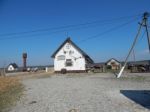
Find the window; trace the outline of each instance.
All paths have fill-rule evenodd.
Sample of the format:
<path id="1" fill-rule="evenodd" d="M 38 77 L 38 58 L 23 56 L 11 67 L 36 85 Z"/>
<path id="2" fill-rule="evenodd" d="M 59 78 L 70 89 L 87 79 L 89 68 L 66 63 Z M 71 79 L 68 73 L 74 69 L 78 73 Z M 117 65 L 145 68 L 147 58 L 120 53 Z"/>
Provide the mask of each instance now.
<path id="1" fill-rule="evenodd" d="M 116 63 L 115 62 L 111 62 L 111 65 L 116 65 Z"/>
<path id="2" fill-rule="evenodd" d="M 70 59 L 66 59 L 66 61 L 65 65 L 68 66 L 72 66 L 73 64 L 72 60 Z"/>
<path id="3" fill-rule="evenodd" d="M 59 55 L 57 58 L 57 60 L 65 60 L 65 56 L 63 55 Z"/>

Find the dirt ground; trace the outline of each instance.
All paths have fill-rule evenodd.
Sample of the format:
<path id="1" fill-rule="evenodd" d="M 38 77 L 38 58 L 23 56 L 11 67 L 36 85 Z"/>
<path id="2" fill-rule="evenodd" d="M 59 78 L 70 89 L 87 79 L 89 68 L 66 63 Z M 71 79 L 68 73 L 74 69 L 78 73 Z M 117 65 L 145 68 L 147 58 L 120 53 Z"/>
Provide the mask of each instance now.
<path id="1" fill-rule="evenodd" d="M 47 75 L 39 75 L 22 79 L 22 82 L 25 86 L 24 96 L 21 100 L 16 106 L 12 108 L 10 112 L 150 112 L 150 73 L 144 74 L 125 74 L 121 79 L 117 79 L 114 74 L 106 73 L 95 73 L 97 74 L 87 73 L 89 74 L 83 73 L 85 74 L 68 74 L 64 75 L 60 74 Z"/>

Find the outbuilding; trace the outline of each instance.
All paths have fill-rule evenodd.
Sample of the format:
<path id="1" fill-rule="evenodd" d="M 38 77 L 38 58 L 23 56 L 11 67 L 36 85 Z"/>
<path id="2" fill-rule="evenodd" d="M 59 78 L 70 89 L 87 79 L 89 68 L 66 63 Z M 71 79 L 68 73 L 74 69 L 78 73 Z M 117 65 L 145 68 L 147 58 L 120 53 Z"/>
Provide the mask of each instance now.
<path id="1" fill-rule="evenodd" d="M 18 65 L 15 63 L 10 63 L 7 68 L 8 71 L 14 71 L 18 70 Z"/>
<path id="2" fill-rule="evenodd" d="M 106 66 L 109 67 L 111 68 L 109 69 L 116 70 L 117 70 L 121 68 L 121 63 L 117 60 L 113 58 L 112 58 L 106 62 Z"/>

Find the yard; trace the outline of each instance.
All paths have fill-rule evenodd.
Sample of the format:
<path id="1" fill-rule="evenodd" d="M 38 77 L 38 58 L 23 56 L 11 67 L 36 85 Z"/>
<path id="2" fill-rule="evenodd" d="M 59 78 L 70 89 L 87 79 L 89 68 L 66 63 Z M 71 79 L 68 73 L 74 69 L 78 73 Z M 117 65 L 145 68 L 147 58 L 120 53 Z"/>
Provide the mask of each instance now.
<path id="1" fill-rule="evenodd" d="M 10 112 L 149 112 L 150 110 L 150 74 L 133 74 L 129 74 L 120 79 L 116 79 L 114 74 L 104 73 L 98 73 L 94 74 L 69 74 L 63 75 L 59 74 L 51 75 L 42 75 L 44 76 L 38 75 L 35 77 L 23 78 L 22 82 L 25 86 L 24 97 L 20 100 L 16 106 L 12 107 Z"/>

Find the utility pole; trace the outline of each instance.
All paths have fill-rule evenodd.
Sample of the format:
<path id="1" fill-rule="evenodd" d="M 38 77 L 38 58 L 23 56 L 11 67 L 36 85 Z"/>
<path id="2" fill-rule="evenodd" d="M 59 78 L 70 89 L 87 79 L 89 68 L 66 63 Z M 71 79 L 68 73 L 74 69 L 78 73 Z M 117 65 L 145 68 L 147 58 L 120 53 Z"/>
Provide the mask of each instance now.
<path id="1" fill-rule="evenodd" d="M 150 53 L 150 40 L 148 30 L 148 24 L 147 26 L 148 22 L 148 18 L 149 14 L 150 13 L 146 12 L 143 14 L 143 17 L 142 22 L 141 22 L 138 30 L 137 35 L 136 35 L 132 45 L 127 56 L 125 60 L 125 62 L 118 75 L 117 74 L 117 78 L 121 78 L 120 77 L 122 74 L 125 68 L 129 57 L 131 53 L 132 52 L 135 45 L 137 41 L 140 34 L 140 32 L 143 25 L 146 29 L 148 42 L 149 50 Z"/>
<path id="2" fill-rule="evenodd" d="M 148 28 L 148 20 L 149 14 L 150 13 L 146 12 L 144 14 L 144 21 L 145 19 L 144 23 L 145 21 L 144 25 L 146 30 L 148 43 L 149 51 L 150 54 L 150 38 Z"/>
<path id="3" fill-rule="evenodd" d="M 2 76 L 6 76 L 6 70 L 5 72 L 6 66 L 6 61 L 4 61 L 3 67 Z"/>
<path id="4" fill-rule="evenodd" d="M 133 59 L 134 63 L 136 60 L 135 53 L 135 49 L 133 49 Z"/>

